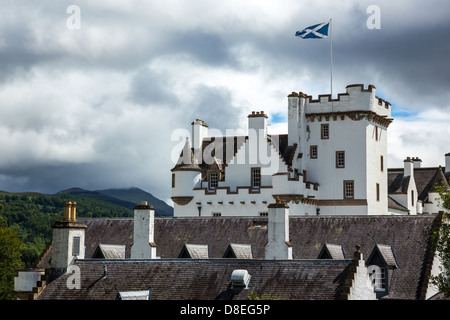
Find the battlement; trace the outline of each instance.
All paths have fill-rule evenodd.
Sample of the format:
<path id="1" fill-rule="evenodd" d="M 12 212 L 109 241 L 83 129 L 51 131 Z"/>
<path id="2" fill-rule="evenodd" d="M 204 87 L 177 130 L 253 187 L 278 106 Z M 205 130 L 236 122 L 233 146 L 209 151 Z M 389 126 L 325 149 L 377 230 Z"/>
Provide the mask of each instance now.
<path id="1" fill-rule="evenodd" d="M 365 89 L 363 84 L 353 84 L 346 86 L 346 93 L 339 93 L 336 99 L 332 99 L 331 94 L 319 95 L 317 99 L 313 99 L 313 97 L 302 92 L 297 93 L 293 92 L 287 97 L 297 97 L 300 99 L 305 99 L 305 114 L 337 113 L 359 111 L 372 112 L 380 116 L 387 117 L 391 117 L 391 104 L 387 101 L 375 95 L 376 89 L 374 85 L 369 85 L 367 89 Z"/>

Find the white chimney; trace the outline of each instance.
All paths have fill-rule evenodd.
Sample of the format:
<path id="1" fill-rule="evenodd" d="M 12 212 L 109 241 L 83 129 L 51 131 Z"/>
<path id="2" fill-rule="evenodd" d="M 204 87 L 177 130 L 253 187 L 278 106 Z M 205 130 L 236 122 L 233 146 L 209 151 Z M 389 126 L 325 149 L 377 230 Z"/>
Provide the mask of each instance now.
<path id="1" fill-rule="evenodd" d="M 298 124 L 299 120 L 299 96 L 296 92 L 292 92 L 288 97 L 288 145 L 291 146 L 299 142 Z"/>
<path id="2" fill-rule="evenodd" d="M 263 112 L 265 111 L 258 112 L 252 111 L 252 113 L 248 115 L 248 121 L 249 137 L 252 135 L 256 134 L 257 137 L 261 137 L 266 138 L 267 136 L 267 120 L 268 116 Z"/>
<path id="3" fill-rule="evenodd" d="M 76 221 L 76 202 L 67 201 L 69 202 L 64 202 L 64 213 L 62 221 L 57 221 L 53 224 L 52 249 L 51 265 L 54 274 L 63 274 L 67 272 L 67 268 L 73 263 L 75 259 L 85 259 L 85 228 L 88 228 L 85 224 Z"/>
<path id="4" fill-rule="evenodd" d="M 197 119 L 191 123 L 192 127 L 192 136 L 193 148 L 196 149 L 200 149 L 202 145 L 203 139 L 207 137 L 208 135 L 208 126 L 203 120 Z"/>
<path id="5" fill-rule="evenodd" d="M 289 208 L 285 203 L 277 203 L 268 205 L 268 241 L 265 247 L 265 259 L 269 260 L 280 259 L 292 259 L 292 248 L 289 242 Z"/>
<path id="6" fill-rule="evenodd" d="M 408 177 L 409 176 L 414 177 L 414 171 L 413 173 L 414 167 L 413 160 L 409 157 L 407 157 L 404 161 L 404 177 Z"/>
<path id="7" fill-rule="evenodd" d="M 156 259 L 156 245 L 154 241 L 154 206 L 148 205 L 146 201 L 143 201 L 141 205 L 135 206 L 134 211 L 134 222 L 133 243 L 131 247 L 131 259 Z"/>
<path id="8" fill-rule="evenodd" d="M 445 156 L 445 173 L 450 172 L 450 153 L 446 153 Z"/>
<path id="9" fill-rule="evenodd" d="M 421 164 L 422 160 L 417 157 L 416 158 L 412 158 L 412 159 L 414 166 L 412 167 L 417 168 L 421 168 Z"/>

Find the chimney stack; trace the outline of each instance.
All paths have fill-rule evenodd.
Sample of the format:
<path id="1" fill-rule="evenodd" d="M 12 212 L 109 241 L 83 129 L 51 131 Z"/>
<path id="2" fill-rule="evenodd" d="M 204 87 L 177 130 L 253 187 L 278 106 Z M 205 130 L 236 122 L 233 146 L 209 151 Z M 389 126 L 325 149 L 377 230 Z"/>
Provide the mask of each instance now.
<path id="1" fill-rule="evenodd" d="M 408 177 L 409 176 L 413 177 L 414 175 L 414 171 L 413 173 L 414 167 L 413 160 L 409 157 L 407 157 L 404 161 L 404 177 Z"/>
<path id="2" fill-rule="evenodd" d="M 414 166 L 412 167 L 417 168 L 421 168 L 421 164 L 422 160 L 417 157 L 416 158 L 412 158 L 412 159 Z"/>
<path id="3" fill-rule="evenodd" d="M 64 208 L 63 221 L 70 222 L 75 222 L 76 220 L 76 207 L 77 203 L 76 202 L 66 201 L 68 202 L 64 202 Z"/>
<path id="4" fill-rule="evenodd" d="M 197 119 L 191 123 L 192 127 L 192 141 L 194 150 L 202 149 L 201 148 L 203 139 L 207 137 L 208 135 L 208 126 L 203 120 Z"/>
<path id="5" fill-rule="evenodd" d="M 299 96 L 296 92 L 292 92 L 288 97 L 288 145 L 291 146 L 299 142 L 298 124 L 299 120 L 299 103 L 300 101 Z"/>
<path id="6" fill-rule="evenodd" d="M 277 199 L 277 203 L 268 205 L 268 241 L 265 247 L 265 259 L 269 260 L 282 259 L 292 259 L 292 248 L 289 242 L 289 208 L 286 203 L 282 203 Z"/>
<path id="7" fill-rule="evenodd" d="M 156 259 L 156 245 L 154 241 L 154 206 L 148 205 L 146 201 L 143 201 L 141 205 L 135 206 L 134 211 L 134 222 L 133 243 L 131 247 L 131 259 Z"/>
<path id="8" fill-rule="evenodd" d="M 69 202 L 64 202 L 64 207 L 63 220 L 55 222 L 52 227 L 53 231 L 52 244 L 52 250 L 51 265 L 54 275 L 59 275 L 64 274 L 75 259 L 85 259 L 85 231 L 86 225 L 76 221 L 76 202 L 67 201 Z"/>
<path id="9" fill-rule="evenodd" d="M 259 111 L 252 111 L 252 113 L 248 115 L 249 140 L 252 135 L 254 135 L 257 137 L 261 137 L 266 138 L 267 136 L 267 120 L 268 116 L 263 111 L 257 112 Z"/>
<path id="10" fill-rule="evenodd" d="M 450 172 L 450 153 L 446 153 L 445 156 L 445 173 L 446 173 Z"/>

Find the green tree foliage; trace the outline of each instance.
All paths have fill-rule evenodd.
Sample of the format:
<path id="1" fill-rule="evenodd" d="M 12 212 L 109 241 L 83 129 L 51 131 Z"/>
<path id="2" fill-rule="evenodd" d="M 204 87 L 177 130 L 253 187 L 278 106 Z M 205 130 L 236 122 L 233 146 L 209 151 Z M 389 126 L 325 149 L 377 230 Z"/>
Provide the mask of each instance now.
<path id="1" fill-rule="evenodd" d="M 14 271 L 23 267 L 23 264 L 21 260 L 21 252 L 24 248 L 24 244 L 19 238 L 16 231 L 8 227 L 5 219 L 1 216 L 2 210 L 2 206 L 0 203 L 0 300 L 9 300 L 14 299 Z"/>
<path id="2" fill-rule="evenodd" d="M 26 193 L 16 194 L 5 192 L 0 192 L 0 205 L 3 205 L 3 218 L 10 229 L 14 230 L 18 237 L 24 244 L 21 248 L 22 261 L 24 262 L 25 267 L 31 268 L 45 249 L 52 237 L 52 226 L 55 221 L 62 219 L 64 201 L 77 201 L 77 218 L 128 217 L 132 217 L 133 211 L 127 208 L 106 202 L 78 195 L 64 194 L 47 195 L 38 193 Z"/>
<path id="3" fill-rule="evenodd" d="M 439 230 L 433 234 L 433 246 L 441 260 L 442 265 L 439 267 L 440 273 L 436 276 L 431 276 L 431 282 L 443 293 L 446 298 L 450 297 L 450 220 L 449 213 L 444 213 L 443 222 Z M 440 206 L 450 212 L 450 190 L 442 186 L 438 186 L 436 189 L 440 196 Z"/>

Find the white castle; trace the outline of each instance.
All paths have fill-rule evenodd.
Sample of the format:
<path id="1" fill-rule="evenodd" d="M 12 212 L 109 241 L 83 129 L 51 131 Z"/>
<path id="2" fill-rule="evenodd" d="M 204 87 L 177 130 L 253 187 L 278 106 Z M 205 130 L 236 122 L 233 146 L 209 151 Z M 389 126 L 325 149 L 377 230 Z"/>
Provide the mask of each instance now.
<path id="1" fill-rule="evenodd" d="M 338 94 L 337 99 L 332 99 L 331 95 L 319 95 L 317 100 L 303 93 L 292 92 L 288 97 L 288 134 L 270 135 L 267 130 L 267 115 L 262 111 L 248 114 L 248 136 L 208 137 L 208 124 L 198 119 L 192 122 L 192 146 L 188 138 L 177 163 L 172 170 L 172 197 L 175 217 L 190 216 L 266 216 L 268 211 L 267 206 L 275 200 L 290 205 L 290 215 L 359 215 L 416 214 L 416 202 L 397 193 L 393 198 L 388 197 L 387 130 L 391 121 L 391 104 L 375 95 L 376 87 L 370 84 L 366 90 L 361 83 L 346 86 L 346 92 Z M 396 202 L 391 211 L 387 200 Z"/>

